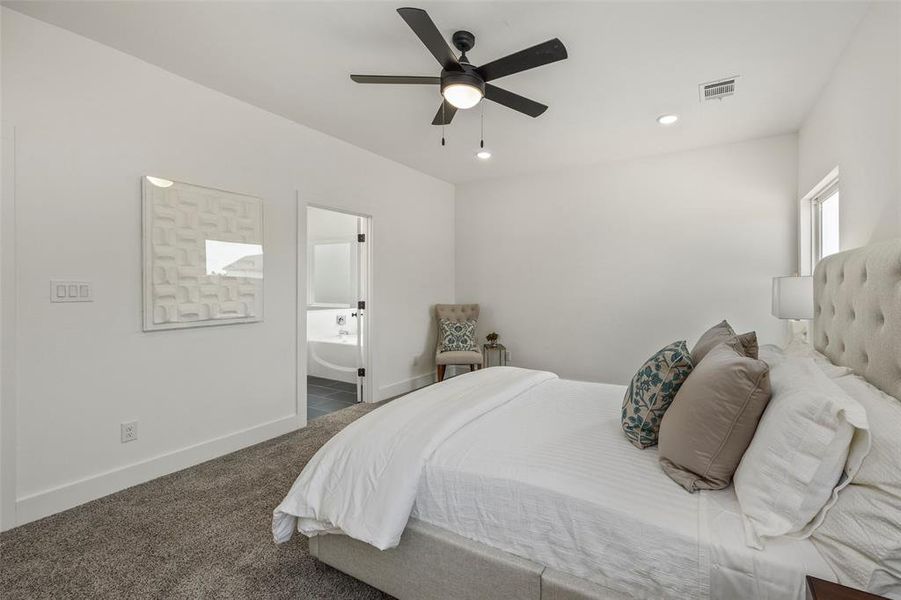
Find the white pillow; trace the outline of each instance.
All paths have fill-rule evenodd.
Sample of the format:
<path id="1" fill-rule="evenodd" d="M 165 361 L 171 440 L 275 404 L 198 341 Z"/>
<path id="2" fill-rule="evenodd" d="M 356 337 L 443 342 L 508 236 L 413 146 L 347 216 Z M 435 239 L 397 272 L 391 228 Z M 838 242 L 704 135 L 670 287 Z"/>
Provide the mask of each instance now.
<path id="1" fill-rule="evenodd" d="M 811 538 L 816 548 L 833 569 L 841 582 L 882 596 L 901 599 L 901 458 L 901 401 L 882 392 L 858 376 L 847 376 L 835 380 L 836 384 L 864 407 L 869 419 L 872 450 L 847 488 L 843 491 L 821 525 L 813 534 Z"/>
<path id="2" fill-rule="evenodd" d="M 835 365 L 824 355 L 813 348 L 809 343 L 793 340 L 784 349 L 774 345 L 764 345 L 759 348 L 759 358 L 772 366 L 775 362 L 782 362 L 786 357 L 811 358 L 829 378 L 836 378 L 854 373 L 852 369 L 848 367 Z"/>
<path id="3" fill-rule="evenodd" d="M 828 510 L 836 501 L 838 492 L 850 482 L 870 448 L 867 416 L 864 408 L 833 382 L 811 358 L 788 357 L 771 365 L 770 376 L 772 397 L 734 476 L 735 490 L 743 516 L 747 545 L 762 549 L 764 539 L 787 535 L 801 538 L 808 537 L 822 521 Z"/>

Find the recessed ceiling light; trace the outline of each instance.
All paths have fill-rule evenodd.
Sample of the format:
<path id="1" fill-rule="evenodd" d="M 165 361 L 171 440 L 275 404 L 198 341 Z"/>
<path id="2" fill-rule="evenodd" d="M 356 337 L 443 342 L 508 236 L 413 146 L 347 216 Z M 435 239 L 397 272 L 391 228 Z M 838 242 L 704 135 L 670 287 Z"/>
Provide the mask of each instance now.
<path id="1" fill-rule="evenodd" d="M 490 151 L 486 150 L 482 150 L 476 153 L 476 157 L 480 159 L 485 160 L 489 159 L 492 155 Z"/>
<path id="2" fill-rule="evenodd" d="M 664 125 L 669 125 L 673 124 L 678 121 L 679 117 L 673 114 L 666 114 L 660 116 L 656 119 L 659 124 Z"/>

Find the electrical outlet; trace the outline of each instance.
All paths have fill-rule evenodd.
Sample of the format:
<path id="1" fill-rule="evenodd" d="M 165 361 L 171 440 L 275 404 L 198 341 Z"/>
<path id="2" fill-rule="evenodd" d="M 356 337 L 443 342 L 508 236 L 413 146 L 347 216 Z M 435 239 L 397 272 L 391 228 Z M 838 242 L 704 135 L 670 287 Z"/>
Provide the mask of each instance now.
<path id="1" fill-rule="evenodd" d="M 137 440 L 137 433 L 138 421 L 132 421 L 130 422 L 124 422 L 120 424 L 121 443 L 125 443 Z"/>

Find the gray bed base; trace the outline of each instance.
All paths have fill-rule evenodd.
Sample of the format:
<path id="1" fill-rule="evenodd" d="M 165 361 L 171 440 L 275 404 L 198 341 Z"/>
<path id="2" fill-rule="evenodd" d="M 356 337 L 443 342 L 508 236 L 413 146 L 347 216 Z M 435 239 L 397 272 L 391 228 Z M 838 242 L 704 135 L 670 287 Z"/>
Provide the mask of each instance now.
<path id="1" fill-rule="evenodd" d="M 411 518 L 397 547 L 383 551 L 344 535 L 329 534 L 311 537 L 309 541 L 309 552 L 320 561 L 333 567 L 401 600 L 625 600 L 629 597 L 586 580 L 551 569 L 531 561 L 468 539 L 441 528 Z"/>

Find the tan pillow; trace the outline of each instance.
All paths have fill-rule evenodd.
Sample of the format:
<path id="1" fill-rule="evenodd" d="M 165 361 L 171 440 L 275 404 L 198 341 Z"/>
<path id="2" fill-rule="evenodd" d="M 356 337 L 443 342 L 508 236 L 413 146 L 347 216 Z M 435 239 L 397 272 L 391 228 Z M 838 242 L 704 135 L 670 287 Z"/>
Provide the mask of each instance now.
<path id="1" fill-rule="evenodd" d="M 691 351 L 692 364 L 697 365 L 706 354 L 718 344 L 733 341 L 736 337 L 744 350 L 737 350 L 752 358 L 758 358 L 758 345 L 755 331 L 737 335 L 727 320 L 723 321 L 707 330 L 699 339 Z"/>
<path id="2" fill-rule="evenodd" d="M 698 340 L 691 351 L 692 364 L 696 366 L 707 353 L 717 345 L 728 340 L 736 335 L 733 329 L 725 319 L 723 321 L 707 330 Z"/>
<path id="3" fill-rule="evenodd" d="M 759 347 L 755 331 L 742 334 L 738 334 L 729 339 L 724 342 L 740 354 L 754 359 L 758 359 Z"/>
<path id="4" fill-rule="evenodd" d="M 664 415 L 659 432 L 659 461 L 666 474 L 690 492 L 702 489 L 720 489 L 729 485 L 731 478 L 753 437 L 759 420 L 770 398 L 769 367 L 765 362 L 745 356 L 726 343 L 721 343 L 708 352 L 704 360 L 696 366 L 679 390 L 672 404 Z"/>

